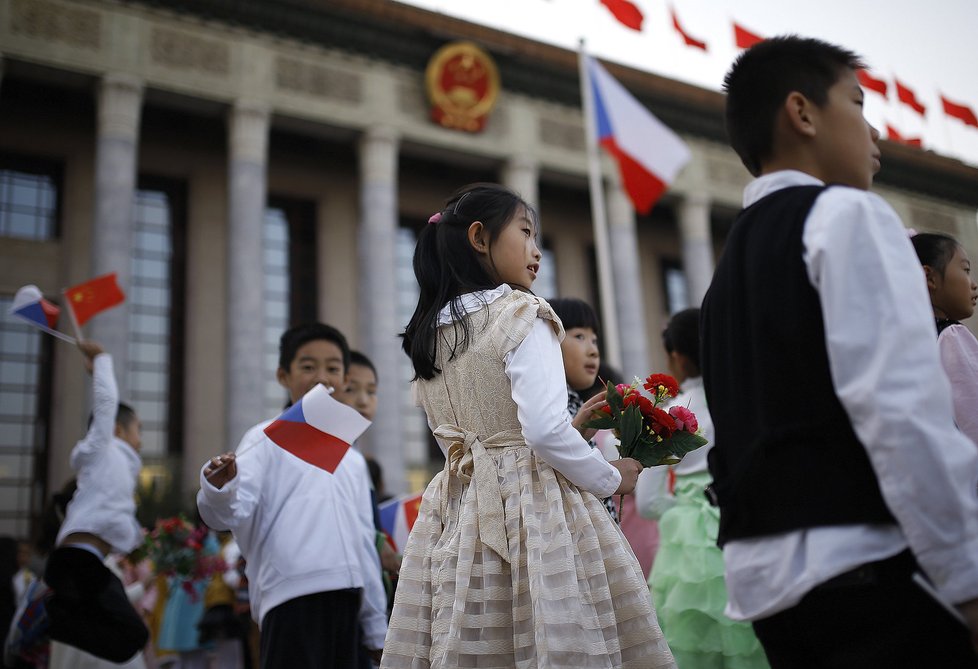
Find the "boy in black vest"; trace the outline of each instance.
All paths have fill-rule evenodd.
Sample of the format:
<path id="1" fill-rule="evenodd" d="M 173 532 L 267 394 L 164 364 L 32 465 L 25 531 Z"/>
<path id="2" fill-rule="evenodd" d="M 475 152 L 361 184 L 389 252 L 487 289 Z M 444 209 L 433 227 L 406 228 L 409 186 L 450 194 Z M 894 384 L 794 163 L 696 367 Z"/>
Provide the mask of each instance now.
<path id="1" fill-rule="evenodd" d="M 948 383 L 940 365 L 928 299 L 911 244 L 897 215 L 880 197 L 867 192 L 880 165 L 879 132 L 865 121 L 856 71 L 863 66 L 856 54 L 818 40 L 784 37 L 764 41 L 741 55 L 725 78 L 729 141 L 756 180 L 745 189 L 744 207 L 731 231 L 702 310 L 704 384 L 717 435 L 708 460 L 721 513 L 719 541 L 724 550 L 730 618 L 752 621 L 773 667 L 978 667 L 978 452 L 954 427 Z"/>

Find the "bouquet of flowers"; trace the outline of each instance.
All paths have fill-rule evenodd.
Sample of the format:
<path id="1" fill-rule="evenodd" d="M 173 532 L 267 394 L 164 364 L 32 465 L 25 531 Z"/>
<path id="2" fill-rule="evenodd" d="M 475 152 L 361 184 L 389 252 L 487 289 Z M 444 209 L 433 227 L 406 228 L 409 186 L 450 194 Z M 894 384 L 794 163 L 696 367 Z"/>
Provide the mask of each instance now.
<path id="1" fill-rule="evenodd" d="M 638 378 L 632 385 L 608 383 L 606 399 L 608 406 L 602 408 L 584 427 L 613 430 L 620 443 L 618 449 L 621 456 L 637 459 L 645 467 L 676 464 L 681 461 L 684 455 L 706 444 L 707 440 L 700 435 L 696 417 L 687 407 L 673 406 L 667 411 L 659 407 L 667 400 L 678 395 L 678 384 L 672 376 L 664 374 L 652 374 L 642 383 Z M 640 383 L 650 396 L 645 396 L 639 388 Z"/>
<path id="2" fill-rule="evenodd" d="M 191 596 L 195 597 L 194 583 L 223 572 L 227 568 L 221 556 L 204 554 L 204 543 L 209 529 L 203 526 L 195 527 L 183 515 L 169 518 L 157 520 L 155 527 L 145 538 L 144 547 L 147 557 L 154 563 L 157 574 L 174 577 L 181 582 L 182 586 Z"/>

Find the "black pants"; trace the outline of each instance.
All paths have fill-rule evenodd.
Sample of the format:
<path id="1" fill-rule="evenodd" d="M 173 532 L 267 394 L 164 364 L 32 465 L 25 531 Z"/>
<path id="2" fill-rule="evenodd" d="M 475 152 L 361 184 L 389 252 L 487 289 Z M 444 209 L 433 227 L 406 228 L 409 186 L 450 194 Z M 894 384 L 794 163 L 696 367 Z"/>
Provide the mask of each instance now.
<path id="1" fill-rule="evenodd" d="M 360 633 L 359 616 L 361 600 L 361 589 L 347 589 L 317 593 L 296 598 L 275 607 L 265 615 L 261 623 L 261 669 L 357 669 L 359 660 Z"/>
<path id="2" fill-rule="evenodd" d="M 147 644 L 149 633 L 140 616 L 130 603 L 120 580 L 90 551 L 65 545 L 55 550 L 49 557 L 44 578 L 54 593 L 47 605 L 51 639 L 67 644 L 101 658 L 117 663 L 126 662 Z"/>
<path id="3" fill-rule="evenodd" d="M 967 629 L 912 580 L 912 574 L 920 569 L 909 550 L 892 558 L 864 565 L 822 584 L 810 592 L 793 608 L 754 622 L 754 629 L 765 650 L 772 668 L 811 669 L 926 669 L 934 666 L 943 669 L 973 669 L 978 667 L 978 657 L 971 645 Z"/>

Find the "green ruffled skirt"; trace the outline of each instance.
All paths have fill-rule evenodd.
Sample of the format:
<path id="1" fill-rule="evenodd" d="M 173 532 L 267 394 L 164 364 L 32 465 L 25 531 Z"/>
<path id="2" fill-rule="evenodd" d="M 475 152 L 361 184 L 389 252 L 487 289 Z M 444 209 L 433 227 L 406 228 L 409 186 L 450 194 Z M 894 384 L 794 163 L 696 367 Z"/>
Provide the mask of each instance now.
<path id="1" fill-rule="evenodd" d="M 722 552 L 716 544 L 720 511 L 708 503 L 702 490 L 711 482 L 708 472 L 677 477 L 675 487 L 676 504 L 663 515 L 659 522 L 660 542 L 649 580 L 658 620 L 679 669 L 763 669 L 769 667 L 765 654 L 749 623 L 736 622 L 723 615 L 727 600 Z"/>

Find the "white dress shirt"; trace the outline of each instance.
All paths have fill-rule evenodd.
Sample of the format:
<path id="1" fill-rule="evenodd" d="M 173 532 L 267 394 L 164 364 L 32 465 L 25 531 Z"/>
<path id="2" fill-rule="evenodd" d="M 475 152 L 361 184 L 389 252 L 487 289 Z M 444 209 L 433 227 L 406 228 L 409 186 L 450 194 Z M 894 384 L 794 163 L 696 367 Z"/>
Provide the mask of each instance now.
<path id="1" fill-rule="evenodd" d="M 819 196 L 809 214 L 803 235 L 804 263 L 823 310 L 828 357 L 835 390 L 861 443 L 865 446 L 885 501 L 898 523 L 894 526 L 849 525 L 813 528 L 754 539 L 729 541 L 724 547 L 729 618 L 756 621 L 793 606 L 812 588 L 859 565 L 892 556 L 909 547 L 946 602 L 961 603 L 978 596 L 978 451 L 954 426 L 949 384 L 941 365 L 923 272 L 897 214 L 876 194 L 845 187 L 833 187 Z M 823 184 L 819 180 L 798 171 L 780 171 L 757 178 L 744 192 L 745 207 L 784 187 Z"/>
<path id="2" fill-rule="evenodd" d="M 559 340 L 548 321 L 537 317 L 526 338 L 505 356 L 505 371 L 511 382 L 513 399 L 517 406 L 523 435 L 528 446 L 541 458 L 577 486 L 603 498 L 613 495 L 621 483 L 621 473 L 606 461 L 599 449 L 592 449 L 570 422 L 567 411 L 566 380 Z M 514 290 L 505 284 L 494 289 L 465 294 L 456 299 L 462 313 L 472 313 Z M 447 304 L 439 314 L 438 325 L 446 325 L 452 322 L 451 312 Z"/>
<path id="3" fill-rule="evenodd" d="M 696 416 L 701 435 L 708 441 L 703 446 L 685 455 L 681 462 L 671 467 L 661 466 L 645 468 L 639 476 L 635 491 L 636 508 L 643 517 L 651 519 L 658 519 L 675 504 L 675 496 L 668 491 L 668 477 L 670 469 L 678 476 L 706 472 L 708 468 L 707 457 L 714 441 L 714 426 L 707 406 L 702 377 L 692 377 L 683 381 L 682 390 L 667 406 L 682 406 L 688 408 Z"/>
<path id="4" fill-rule="evenodd" d="M 950 325 L 939 335 L 938 342 L 942 363 L 951 383 L 955 422 L 959 429 L 978 446 L 978 341 L 969 329 L 962 325 Z"/>
<path id="5" fill-rule="evenodd" d="M 73 449 L 70 456 L 70 466 L 77 474 L 77 490 L 67 508 L 65 520 L 57 536 L 57 546 L 68 534 L 80 532 L 94 534 L 111 545 L 118 552 L 129 553 L 142 541 L 141 530 L 135 516 L 136 507 L 134 494 L 141 463 L 140 455 L 128 444 L 114 435 L 119 400 L 111 356 L 104 353 L 95 357 L 93 364 L 93 418 L 87 434 Z"/>

